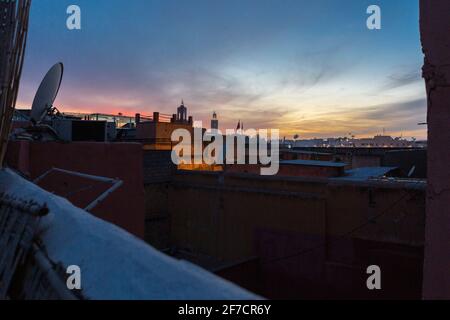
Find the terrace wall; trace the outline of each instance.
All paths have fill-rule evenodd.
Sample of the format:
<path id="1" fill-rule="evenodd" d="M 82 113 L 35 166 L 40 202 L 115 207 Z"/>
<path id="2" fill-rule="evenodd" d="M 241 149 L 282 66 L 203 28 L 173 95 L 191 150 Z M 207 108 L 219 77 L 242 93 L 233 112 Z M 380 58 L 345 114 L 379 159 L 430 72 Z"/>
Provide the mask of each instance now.
<path id="1" fill-rule="evenodd" d="M 259 262 L 256 271 L 254 262 L 249 277 L 259 274 L 258 288 L 249 288 L 267 297 L 274 298 L 390 298 L 419 298 L 421 293 L 424 231 L 424 184 L 335 182 L 331 183 L 324 179 L 260 177 L 250 175 L 195 172 L 180 172 L 169 187 L 168 202 L 171 221 L 170 244 L 193 254 L 212 256 L 225 265 L 257 257 Z M 384 286 L 382 292 L 369 292 L 366 287 L 366 268 L 372 264 L 380 265 L 383 271 Z M 245 278 L 233 268 L 234 272 L 220 271 L 234 281 Z M 249 265 L 245 264 L 244 273 L 249 271 Z"/>
<path id="2" fill-rule="evenodd" d="M 123 181 L 123 185 L 90 212 L 100 218 L 113 223 L 121 227 L 140 238 L 144 238 L 144 198 L 142 159 L 142 145 L 135 143 L 102 143 L 80 142 L 67 143 L 55 142 L 44 142 L 11 141 L 8 146 L 7 162 L 8 166 L 19 171 L 32 180 L 38 177 L 52 168 L 58 168 L 93 175 L 119 179 Z M 59 195 L 64 196 L 68 193 L 79 193 L 81 189 L 80 178 L 66 175 L 55 179 L 53 184 L 49 180 L 45 186 L 46 190 L 54 192 Z M 99 193 L 85 192 L 82 196 L 78 197 L 77 201 L 84 204 L 91 201 L 97 197 Z M 65 186 L 63 194 L 59 194 L 62 178 Z M 89 188 L 89 183 L 84 185 Z"/>

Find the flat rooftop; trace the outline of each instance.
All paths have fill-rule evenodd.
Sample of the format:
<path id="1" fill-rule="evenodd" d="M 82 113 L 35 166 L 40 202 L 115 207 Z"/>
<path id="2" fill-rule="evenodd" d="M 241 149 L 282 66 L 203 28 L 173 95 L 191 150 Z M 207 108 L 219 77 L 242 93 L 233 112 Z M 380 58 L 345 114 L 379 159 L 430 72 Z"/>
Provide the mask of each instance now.
<path id="1" fill-rule="evenodd" d="M 287 149 L 283 149 L 279 151 L 290 153 L 301 154 L 305 154 L 322 155 L 333 155 L 332 153 L 318 152 L 314 151 L 300 150 Z"/>
<path id="2" fill-rule="evenodd" d="M 310 166 L 327 167 L 342 168 L 348 165 L 346 163 L 329 161 L 325 161 L 305 160 L 284 160 L 280 161 L 281 166 L 282 165 L 289 165 Z"/>
<path id="3" fill-rule="evenodd" d="M 366 180 L 373 178 L 379 178 L 384 176 L 390 172 L 398 168 L 396 167 L 365 167 L 361 168 L 357 168 L 345 171 L 345 176 L 339 177 L 333 179 L 346 180 L 353 180 L 351 181 L 357 180 L 361 181 Z"/>

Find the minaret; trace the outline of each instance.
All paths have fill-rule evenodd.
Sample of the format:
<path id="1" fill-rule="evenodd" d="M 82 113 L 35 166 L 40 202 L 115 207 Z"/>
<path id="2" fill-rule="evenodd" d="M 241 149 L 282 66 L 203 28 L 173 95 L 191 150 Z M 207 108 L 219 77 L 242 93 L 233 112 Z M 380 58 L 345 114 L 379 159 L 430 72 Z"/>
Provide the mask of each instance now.
<path id="1" fill-rule="evenodd" d="M 177 112 L 177 119 L 175 120 L 182 122 L 187 122 L 187 109 L 184 105 L 184 101 L 182 99 L 181 105 L 178 107 Z"/>
<path id="2" fill-rule="evenodd" d="M 218 121 L 216 112 L 214 112 L 213 115 L 211 122 L 211 129 L 214 130 L 218 130 L 219 128 L 219 121 Z"/>

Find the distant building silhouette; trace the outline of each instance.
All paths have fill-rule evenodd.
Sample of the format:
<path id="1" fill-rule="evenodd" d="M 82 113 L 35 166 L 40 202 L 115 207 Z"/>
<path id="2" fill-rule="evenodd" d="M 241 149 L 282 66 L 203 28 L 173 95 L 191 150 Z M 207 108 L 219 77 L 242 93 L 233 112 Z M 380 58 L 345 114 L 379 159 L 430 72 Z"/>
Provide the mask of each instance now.
<path id="1" fill-rule="evenodd" d="M 218 121 L 216 112 L 214 112 L 213 115 L 211 122 L 211 129 L 214 130 L 218 130 L 219 128 L 219 121 Z"/>
<path id="2" fill-rule="evenodd" d="M 187 109 L 184 104 L 184 101 L 182 100 L 181 104 L 178 108 L 177 111 L 177 115 L 176 120 L 180 122 L 186 122 L 188 121 L 187 114 Z"/>

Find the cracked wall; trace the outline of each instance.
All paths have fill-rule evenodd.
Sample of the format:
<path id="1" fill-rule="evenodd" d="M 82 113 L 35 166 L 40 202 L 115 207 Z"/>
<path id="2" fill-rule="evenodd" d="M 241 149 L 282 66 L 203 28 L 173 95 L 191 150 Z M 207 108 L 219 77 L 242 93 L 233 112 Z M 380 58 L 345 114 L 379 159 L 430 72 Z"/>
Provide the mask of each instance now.
<path id="1" fill-rule="evenodd" d="M 420 22 L 422 46 L 425 57 L 423 71 L 423 76 L 426 82 L 428 101 L 428 177 L 426 231 L 424 270 L 423 297 L 427 299 L 450 299 L 450 293 L 450 160 L 450 12 L 450 0 L 420 0 Z"/>

